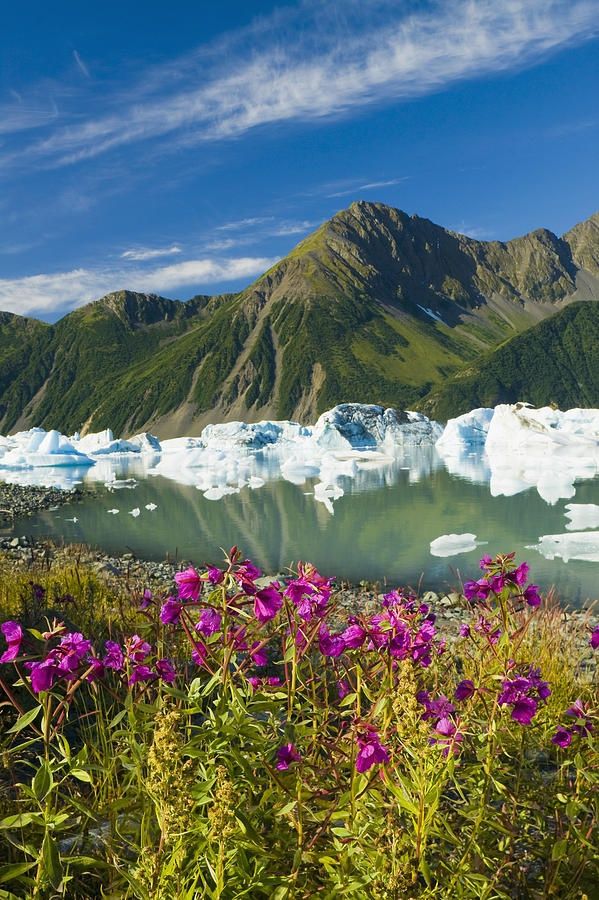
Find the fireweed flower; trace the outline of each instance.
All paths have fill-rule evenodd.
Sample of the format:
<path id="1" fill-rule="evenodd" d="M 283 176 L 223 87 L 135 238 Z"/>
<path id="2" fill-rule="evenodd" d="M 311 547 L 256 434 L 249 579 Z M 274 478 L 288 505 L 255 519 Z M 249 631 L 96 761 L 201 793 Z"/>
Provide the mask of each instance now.
<path id="1" fill-rule="evenodd" d="M 207 655 L 207 648 L 203 643 L 198 641 L 194 644 L 194 648 L 191 655 L 192 662 L 198 666 L 204 666 Z"/>
<path id="2" fill-rule="evenodd" d="M 552 743 L 564 749 L 570 745 L 572 741 L 572 732 L 560 725 L 551 739 Z"/>
<path id="3" fill-rule="evenodd" d="M 198 622 L 195 627 L 196 631 L 201 633 L 208 637 L 220 631 L 222 623 L 222 617 L 220 612 L 211 607 L 206 607 L 201 613 Z"/>
<path id="4" fill-rule="evenodd" d="M 254 597 L 254 614 L 259 623 L 263 624 L 274 618 L 283 605 L 283 599 L 279 590 L 279 586 L 278 582 L 273 582 L 265 588 L 257 591 Z"/>
<path id="5" fill-rule="evenodd" d="M 345 646 L 349 649 L 359 649 L 363 644 L 366 638 L 367 634 L 366 630 L 359 624 L 355 623 L 349 625 L 341 634 L 341 638 L 343 639 Z"/>
<path id="6" fill-rule="evenodd" d="M 372 725 L 367 725 L 358 731 L 357 738 L 356 737 L 359 750 L 356 759 L 356 770 L 361 773 L 368 771 L 372 766 L 387 762 L 390 757 L 389 751 L 381 744 L 379 735 L 376 729 Z"/>
<path id="7" fill-rule="evenodd" d="M 529 606 L 535 608 L 541 605 L 542 601 L 538 586 L 530 583 L 525 589 L 522 594 L 523 598 Z"/>
<path id="8" fill-rule="evenodd" d="M 183 600 L 197 600 L 201 591 L 202 583 L 200 576 L 194 567 L 190 567 L 183 571 L 175 573 L 174 579 L 177 585 L 179 597 Z"/>
<path id="9" fill-rule="evenodd" d="M 25 662 L 25 668 L 29 670 L 32 691 L 37 694 L 44 691 L 49 691 L 60 677 L 60 673 L 58 667 L 54 658 L 50 656 L 44 660 L 37 662 Z"/>
<path id="10" fill-rule="evenodd" d="M 160 621 L 164 624 L 171 624 L 175 625 L 179 623 L 181 612 L 183 608 L 183 604 L 179 601 L 172 597 L 169 597 L 161 607 L 160 616 Z"/>
<path id="11" fill-rule="evenodd" d="M 76 671 L 91 649 L 92 643 L 90 640 L 86 640 L 81 633 L 74 632 L 65 634 L 62 638 L 58 647 L 54 649 L 51 653 L 58 664 L 58 669 L 61 674 L 70 675 Z"/>
<path id="12" fill-rule="evenodd" d="M 260 642 L 256 641 L 249 650 L 250 654 L 255 665 L 262 667 L 268 665 L 268 656 L 265 647 L 260 647 Z"/>
<path id="13" fill-rule="evenodd" d="M 477 581 L 469 581 L 464 584 L 464 595 L 469 602 L 474 602 L 477 600 L 486 600 L 491 592 L 491 588 L 488 582 L 484 578 Z"/>
<path id="14" fill-rule="evenodd" d="M 593 726 L 591 720 L 587 715 L 587 712 L 581 699 L 577 699 L 572 706 L 567 709 L 565 713 L 568 716 L 577 720 L 576 724 L 570 726 L 572 731 L 582 736 L 586 736 L 593 730 Z"/>
<path id="15" fill-rule="evenodd" d="M 240 585 L 243 590 L 248 596 L 252 596 L 256 593 L 258 589 L 255 584 L 255 581 L 262 576 L 262 571 L 250 561 L 246 559 L 241 563 L 237 565 L 233 575 L 235 579 Z"/>
<path id="16" fill-rule="evenodd" d="M 126 639 L 125 644 L 126 652 L 128 657 L 131 662 L 138 664 L 143 662 L 151 652 L 151 648 L 150 644 L 143 640 L 139 635 L 136 634 Z"/>
<path id="17" fill-rule="evenodd" d="M 286 771 L 293 762 L 300 762 L 302 758 L 296 747 L 291 742 L 278 748 L 277 753 L 277 761 L 276 768 L 281 771 Z"/>
<path id="18" fill-rule="evenodd" d="M 140 603 L 139 610 L 142 611 L 146 610 L 152 602 L 153 596 L 152 591 L 146 588 L 143 592 L 142 597 Z"/>
<path id="19" fill-rule="evenodd" d="M 19 655 L 21 643 L 23 639 L 23 632 L 20 624 L 14 621 L 5 621 L 0 627 L 0 629 L 7 643 L 7 648 L 0 658 L 0 664 L 11 662 Z"/>
<path id="20" fill-rule="evenodd" d="M 128 682 L 130 686 L 140 682 L 145 683 L 153 681 L 157 679 L 158 675 L 152 671 L 148 665 L 140 664 L 133 667 L 130 677 Z"/>
<path id="21" fill-rule="evenodd" d="M 455 707 L 445 695 L 441 695 L 435 699 L 431 698 L 428 691 L 422 690 L 417 693 L 416 698 L 419 704 L 425 708 L 421 719 L 425 720 L 433 718 L 437 719 L 446 718 L 452 715 L 455 711 Z"/>
<path id="22" fill-rule="evenodd" d="M 591 648 L 595 649 L 599 648 L 599 625 L 595 626 L 591 633 L 590 641 L 589 641 Z"/>
<path id="23" fill-rule="evenodd" d="M 430 739 L 430 743 L 439 745 L 443 747 L 443 753 L 446 757 L 451 750 L 455 754 L 459 753 L 459 745 L 463 740 L 463 735 L 459 732 L 456 724 L 449 717 L 443 717 L 438 720 L 434 730 L 434 734 Z"/>
<path id="24" fill-rule="evenodd" d="M 287 583 L 284 594 L 293 604 L 296 608 L 298 615 L 306 621 L 310 621 L 314 618 L 320 618 L 325 614 L 326 608 L 332 592 L 332 586 L 334 579 L 322 576 L 315 567 L 310 564 L 299 562 L 298 567 L 298 576 Z"/>
<path id="25" fill-rule="evenodd" d="M 476 689 L 473 681 L 469 679 L 464 679 L 457 686 L 454 696 L 457 701 L 463 701 L 471 698 L 474 694 Z"/>
<path id="26" fill-rule="evenodd" d="M 339 700 L 342 700 L 350 693 L 351 689 L 350 685 L 347 679 L 342 679 L 337 682 L 337 692 Z"/>
<path id="27" fill-rule="evenodd" d="M 124 654 L 119 644 L 109 640 L 105 642 L 105 648 L 106 652 L 102 661 L 105 668 L 112 669 L 118 671 L 122 670 L 124 663 Z"/>
<path id="28" fill-rule="evenodd" d="M 161 658 L 156 661 L 155 666 L 156 673 L 160 679 L 169 684 L 174 682 L 176 678 L 176 672 L 173 664 L 171 660 L 166 658 Z"/>
<path id="29" fill-rule="evenodd" d="M 471 632 L 470 627 L 468 624 L 462 624 L 460 627 L 459 632 L 460 636 L 465 638 L 470 636 Z"/>
<path id="30" fill-rule="evenodd" d="M 539 702 L 547 699 L 551 692 L 547 682 L 542 680 L 538 669 L 530 667 L 527 674 L 513 679 L 505 679 L 502 684 L 502 690 L 498 698 L 498 705 L 510 705 L 512 709 L 511 716 L 513 720 L 524 726 L 530 725 L 532 720 L 537 713 Z"/>
<path id="31" fill-rule="evenodd" d="M 206 578 L 209 583 L 215 585 L 221 584 L 224 580 L 225 574 L 222 570 L 217 567 L 209 565 L 206 572 Z"/>
<path id="32" fill-rule="evenodd" d="M 320 628 L 319 633 L 319 647 L 320 651 L 324 656 L 331 657 L 335 657 L 339 656 L 345 651 L 346 647 L 345 642 L 342 635 L 331 635 L 327 626 L 323 623 Z"/>

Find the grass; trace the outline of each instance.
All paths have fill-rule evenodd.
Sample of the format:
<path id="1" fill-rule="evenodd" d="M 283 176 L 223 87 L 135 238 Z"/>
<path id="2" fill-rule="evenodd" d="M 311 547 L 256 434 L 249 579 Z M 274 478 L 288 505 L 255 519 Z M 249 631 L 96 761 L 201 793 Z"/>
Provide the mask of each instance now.
<path id="1" fill-rule="evenodd" d="M 464 586 L 469 596 L 482 592 L 487 600 L 462 600 L 462 633 L 431 619 L 431 612 L 406 592 L 390 592 L 383 605 L 349 619 L 337 605 L 333 583 L 305 564 L 285 584 L 266 588 L 251 565 L 233 548 L 223 567 L 202 574 L 190 569 L 178 578 L 179 600 L 143 596 L 143 584 L 117 589 L 78 563 L 19 571 L 3 562 L 0 569 L 0 618 L 22 623 L 23 641 L 0 673 L 6 700 L 1 706 L 0 897 L 107 897 L 179 900 L 198 898 L 477 898 L 592 898 L 599 874 L 597 848 L 599 755 L 595 739 L 599 710 L 588 619 L 567 616 L 551 596 L 538 609 L 535 588 L 524 594 L 526 571 L 509 556 L 486 561 L 481 582 Z M 62 664 L 42 691 L 24 663 L 43 659 Z M 521 719 L 509 691 L 520 680 L 519 691 L 535 709 Z M 92 640 L 93 647 L 65 634 L 53 617 Z M 566 713 L 577 699 L 584 705 L 578 719 Z"/>

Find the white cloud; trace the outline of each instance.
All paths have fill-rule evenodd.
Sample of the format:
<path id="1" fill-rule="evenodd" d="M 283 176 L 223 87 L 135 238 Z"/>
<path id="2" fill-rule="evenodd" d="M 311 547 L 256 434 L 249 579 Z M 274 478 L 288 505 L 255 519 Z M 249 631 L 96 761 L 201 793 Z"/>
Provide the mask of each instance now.
<path id="1" fill-rule="evenodd" d="M 236 137 L 257 126 L 347 114 L 351 109 L 369 104 L 401 100 L 440 90 L 460 80 L 521 68 L 561 48 L 597 35 L 599 0 L 440 0 L 411 15 L 404 4 L 372 0 L 361 5 L 349 1 L 347 13 L 335 4 L 335 17 L 319 3 L 303 4 L 297 13 L 307 19 L 291 41 L 278 31 L 282 18 L 277 15 L 255 32 L 258 44 L 245 53 L 227 54 L 228 66 L 226 71 L 208 56 L 203 66 L 194 58 L 182 60 L 179 73 L 175 64 L 147 72 L 144 85 L 126 95 L 105 98 L 109 113 L 63 127 L 3 160 L 5 165 L 41 161 L 46 165 L 67 165 L 130 143 L 167 138 L 165 152 L 202 141 Z M 229 62 L 236 58 L 244 59 L 236 67 Z"/>
<path id="2" fill-rule="evenodd" d="M 0 279 L 0 309 L 24 315 L 33 314 L 50 315 L 54 312 L 72 309 L 115 290 L 126 289 L 152 293 L 166 293 L 186 287 L 197 289 L 201 286 L 252 278 L 262 273 L 278 260 L 270 258 L 241 257 L 230 259 L 192 259 L 152 269 L 92 269 L 80 268 L 65 272 L 42 274 L 13 279 Z"/>
<path id="3" fill-rule="evenodd" d="M 303 221 L 293 222 L 284 222 L 268 233 L 273 236 L 289 236 L 306 233 L 306 232 L 320 224 L 319 222 L 304 220 Z"/>
<path id="4" fill-rule="evenodd" d="M 146 261 L 166 256 L 176 255 L 182 252 L 181 248 L 177 244 L 172 246 L 163 248 L 134 248 L 126 250 L 121 254 L 121 258 L 136 261 Z"/>
<path id="5" fill-rule="evenodd" d="M 247 228 L 253 228 L 273 220 L 273 216 L 268 216 L 264 217 L 256 217 L 246 218 L 230 222 L 216 227 L 216 231 L 234 231 L 243 230 Z"/>
<path id="6" fill-rule="evenodd" d="M 375 190 L 386 187 L 395 186 L 407 180 L 407 176 L 402 178 L 396 178 L 387 180 L 375 181 L 357 185 L 351 188 L 337 191 L 333 193 L 327 194 L 327 198 L 338 198 L 354 194 L 361 192 Z"/>
<path id="7" fill-rule="evenodd" d="M 84 76 L 88 79 L 91 77 L 90 72 L 88 67 L 83 60 L 81 56 L 77 50 L 73 50 L 73 56 L 76 64 L 79 69 Z"/>

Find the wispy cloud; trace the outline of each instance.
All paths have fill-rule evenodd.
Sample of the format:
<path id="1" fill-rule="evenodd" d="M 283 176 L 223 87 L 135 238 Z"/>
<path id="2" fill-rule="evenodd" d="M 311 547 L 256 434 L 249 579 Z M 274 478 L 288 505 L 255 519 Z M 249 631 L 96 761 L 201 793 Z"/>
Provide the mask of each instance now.
<path id="1" fill-rule="evenodd" d="M 77 50 L 75 49 L 73 52 L 73 57 L 77 66 L 81 72 L 88 80 L 91 76 L 90 71 L 88 67 Z"/>
<path id="2" fill-rule="evenodd" d="M 320 224 L 321 222 L 305 220 L 294 222 L 283 222 L 268 232 L 270 236 L 282 237 L 303 234 Z"/>
<path id="3" fill-rule="evenodd" d="M 175 244 L 169 247 L 159 248 L 135 248 L 129 249 L 121 253 L 121 258 L 133 261 L 147 261 L 167 256 L 180 254 L 182 250 L 180 246 Z"/>
<path id="4" fill-rule="evenodd" d="M 106 268 L 102 269 L 80 268 L 64 272 L 36 275 L 13 279 L 0 279 L 0 309 L 24 315 L 36 314 L 50 317 L 54 313 L 67 311 L 115 290 L 126 288 L 143 292 L 166 293 L 186 288 L 198 289 L 203 286 L 250 279 L 262 273 L 278 260 L 270 258 L 250 257 L 240 257 L 229 259 L 192 259 L 160 267 L 133 269 Z"/>
<path id="5" fill-rule="evenodd" d="M 50 166 L 66 165 L 99 155 L 131 143 L 164 140 L 165 153 L 195 143 L 235 137 L 260 126 L 343 115 L 369 104 L 402 100 L 442 89 L 459 80 L 522 68 L 563 47 L 597 35 L 599 0 L 430 0 L 417 12 L 389 0 L 370 0 L 361 4 L 347 2 L 349 13 L 335 3 L 335 17 L 319 3 L 303 3 L 297 13 L 315 21 L 303 25 L 304 39 L 282 40 L 280 15 L 262 23 L 250 52 L 230 55 L 244 59 L 236 67 L 224 69 L 214 59 L 201 66 L 193 57 L 182 60 L 178 73 L 176 63 L 148 72 L 138 91 L 105 98 L 106 113 L 61 127 L 0 161 L 5 165 L 35 162 Z"/>
<path id="6" fill-rule="evenodd" d="M 493 239 L 493 234 L 489 229 L 479 226 L 469 224 L 464 221 L 447 226 L 447 229 L 454 232 L 474 239 L 483 241 Z"/>
<path id="7" fill-rule="evenodd" d="M 226 223 L 216 227 L 215 231 L 239 231 L 263 225 L 268 222 L 272 221 L 274 217 L 270 216 L 262 216 L 258 217 L 254 217 L 246 218 Z"/>
<path id="8" fill-rule="evenodd" d="M 395 186 L 407 180 L 407 177 L 403 177 L 386 180 L 374 181 L 356 185 L 350 188 L 345 189 L 333 192 L 326 195 L 327 198 L 338 198 L 362 192 L 366 192 L 392 186 Z"/>

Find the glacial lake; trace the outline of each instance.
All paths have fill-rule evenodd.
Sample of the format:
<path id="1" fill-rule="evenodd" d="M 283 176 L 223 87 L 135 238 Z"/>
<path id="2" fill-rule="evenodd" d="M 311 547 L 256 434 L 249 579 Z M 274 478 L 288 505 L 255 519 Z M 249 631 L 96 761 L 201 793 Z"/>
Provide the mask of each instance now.
<path id="1" fill-rule="evenodd" d="M 236 544 L 268 573 L 282 572 L 297 559 L 311 560 L 323 572 L 349 581 L 371 580 L 394 585 L 422 585 L 423 589 L 447 589 L 477 575 L 479 558 L 482 554 L 515 551 L 518 559 L 530 561 L 532 579 L 546 589 L 554 585 L 563 601 L 580 606 L 599 597 L 599 531 L 588 532 L 590 547 L 570 546 L 569 560 L 546 558 L 537 546 L 542 535 L 567 535 L 566 504 L 599 504 L 599 477 L 576 479 L 574 496 L 547 503 L 534 486 L 510 496 L 491 496 L 490 474 L 480 453 L 470 453 L 452 473 L 433 447 L 414 448 L 388 462 L 365 461 L 352 476 L 338 475 L 334 480 L 344 493 L 330 503 L 335 513 L 313 497 L 317 477 L 295 478 L 296 483 L 281 476 L 280 467 L 249 453 L 254 470 L 263 476 L 264 484 L 247 485 L 218 499 L 207 499 L 194 482 L 194 470 L 172 470 L 169 477 L 147 473 L 152 464 L 140 459 L 101 462 L 90 468 L 39 469 L 32 472 L 2 473 L 2 478 L 22 483 L 68 486 L 77 483 L 93 492 L 85 501 L 18 520 L 8 533 L 90 544 L 114 555 L 129 551 L 140 557 L 162 561 L 166 555 L 198 563 L 219 561 L 223 549 Z M 432 555 L 430 544 L 441 535 L 473 533 L 480 545 L 466 552 L 442 557 Z M 134 487 L 121 486 L 124 479 L 135 479 Z"/>

